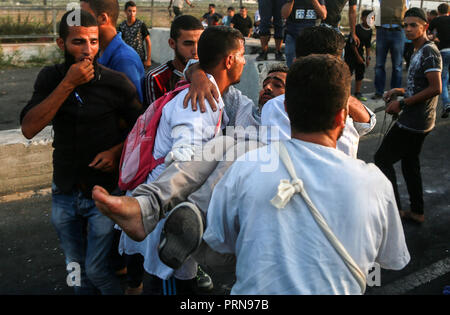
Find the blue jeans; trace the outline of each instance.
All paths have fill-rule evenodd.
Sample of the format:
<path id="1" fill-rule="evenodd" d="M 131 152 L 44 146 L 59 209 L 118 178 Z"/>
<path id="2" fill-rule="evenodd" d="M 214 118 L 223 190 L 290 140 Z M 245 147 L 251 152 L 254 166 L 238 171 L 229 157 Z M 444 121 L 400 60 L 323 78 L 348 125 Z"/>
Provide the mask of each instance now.
<path id="1" fill-rule="evenodd" d="M 441 96 L 442 102 L 444 109 L 450 107 L 450 103 L 448 91 L 449 77 L 450 57 L 450 50 L 446 50 L 448 51 L 441 51 L 442 61 L 443 61 L 442 78 L 442 94 Z"/>
<path id="2" fill-rule="evenodd" d="M 376 54 L 375 77 L 375 87 L 376 93 L 381 95 L 384 93 L 386 78 L 385 64 L 388 52 L 391 54 L 392 65 L 391 88 L 400 88 L 402 81 L 402 67 L 404 44 L 405 39 L 403 30 L 397 30 L 393 31 L 381 27 L 376 30 Z"/>
<path id="3" fill-rule="evenodd" d="M 295 50 L 296 52 L 296 38 L 289 34 L 286 34 L 285 41 L 285 47 L 286 63 L 289 68 L 291 66 L 296 55 Z"/>
<path id="4" fill-rule="evenodd" d="M 260 15 L 261 19 L 259 28 L 261 36 L 270 36 L 270 28 L 272 24 L 274 28 L 274 39 L 283 39 L 283 23 L 281 15 L 281 8 L 285 2 L 281 0 L 258 0 L 258 8 Z"/>
<path id="5" fill-rule="evenodd" d="M 110 265 L 110 254 L 113 238 L 113 229 L 114 223 L 107 217 L 101 214 L 96 207 L 94 200 L 85 198 L 80 191 L 75 190 L 70 194 L 64 194 L 59 190 L 55 184 L 52 184 L 52 214 L 51 221 L 57 232 L 67 265 L 73 262 L 79 263 L 80 269 L 80 274 L 81 286 L 74 285 L 75 294 L 95 294 L 97 289 L 103 294 L 123 294 L 119 279 L 115 277 Z"/>

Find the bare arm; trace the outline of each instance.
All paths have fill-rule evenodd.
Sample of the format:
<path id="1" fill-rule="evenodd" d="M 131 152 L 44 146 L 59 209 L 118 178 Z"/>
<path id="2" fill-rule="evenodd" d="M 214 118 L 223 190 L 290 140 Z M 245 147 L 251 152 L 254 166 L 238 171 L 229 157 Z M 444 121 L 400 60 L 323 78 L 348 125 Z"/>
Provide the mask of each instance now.
<path id="1" fill-rule="evenodd" d="M 291 13 L 294 5 L 294 0 L 293 0 L 284 4 L 281 9 L 281 15 L 283 19 L 287 19 Z"/>
<path id="2" fill-rule="evenodd" d="M 361 123 L 369 123 L 371 117 L 365 107 L 359 100 L 352 96 L 350 96 L 348 101 L 349 109 L 349 115 L 353 120 L 353 121 Z"/>
<path id="3" fill-rule="evenodd" d="M 151 42 L 150 37 L 148 34 L 145 38 L 146 47 L 147 53 L 147 57 L 145 62 L 144 65 L 147 68 L 151 66 Z"/>
<path id="4" fill-rule="evenodd" d="M 72 65 L 64 78 L 51 94 L 40 103 L 28 111 L 24 117 L 21 126 L 23 135 L 28 139 L 32 138 L 50 123 L 64 102 L 76 87 L 80 85 L 88 82 L 94 78 L 94 66 L 88 61 L 83 61 Z"/>
<path id="5" fill-rule="evenodd" d="M 325 20 L 327 16 L 327 10 L 325 5 L 321 5 L 318 1 L 319 0 L 312 0 L 312 4 L 319 19 Z"/>
<path id="6" fill-rule="evenodd" d="M 428 87 L 416 94 L 405 99 L 404 98 L 405 106 L 414 106 L 415 104 L 423 102 L 441 93 L 442 89 L 441 72 L 433 71 L 434 72 L 429 72 L 425 75 L 429 83 Z M 384 100 L 389 101 L 386 107 L 386 112 L 390 114 L 394 114 L 399 113 L 401 109 L 400 106 L 399 101 L 395 100 L 390 100 L 392 96 L 399 96 L 405 94 L 405 90 L 400 88 L 398 89 L 394 89 L 388 92 Z"/>
<path id="7" fill-rule="evenodd" d="M 351 34 L 356 44 L 356 46 L 359 46 L 360 45 L 360 41 L 356 34 L 356 18 L 357 14 L 356 5 L 353 5 L 349 7 L 348 13 L 349 23 Z"/>

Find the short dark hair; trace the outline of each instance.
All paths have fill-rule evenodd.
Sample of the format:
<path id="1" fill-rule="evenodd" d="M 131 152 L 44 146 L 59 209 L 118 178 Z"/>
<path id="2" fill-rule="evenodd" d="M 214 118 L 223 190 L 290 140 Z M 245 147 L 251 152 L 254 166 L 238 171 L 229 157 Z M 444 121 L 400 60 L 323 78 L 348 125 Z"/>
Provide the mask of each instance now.
<path id="1" fill-rule="evenodd" d="M 182 15 L 175 18 L 171 25 L 170 32 L 170 38 L 176 40 L 179 38 L 180 34 L 180 30 L 203 30 L 204 28 L 202 24 L 198 19 L 193 16 L 189 15 Z"/>
<path id="2" fill-rule="evenodd" d="M 244 6 L 241 6 L 240 9 L 248 9 Z"/>
<path id="3" fill-rule="evenodd" d="M 82 0 L 86 2 L 87 2 L 94 13 L 98 16 L 103 13 L 107 14 L 111 20 L 113 25 L 116 25 L 120 10 L 118 0 Z"/>
<path id="4" fill-rule="evenodd" d="M 441 14 L 447 14 L 449 10 L 449 5 L 446 3 L 441 3 L 437 8 L 438 12 Z"/>
<path id="5" fill-rule="evenodd" d="M 234 7 L 229 7 L 228 6 L 227 11 L 232 10 L 230 11 L 235 11 Z"/>
<path id="6" fill-rule="evenodd" d="M 366 17 L 374 11 L 370 10 L 363 10 L 361 14 L 361 17 Z"/>
<path id="7" fill-rule="evenodd" d="M 216 7 L 215 4 L 211 3 L 207 6 L 215 8 Z"/>
<path id="8" fill-rule="evenodd" d="M 125 3 L 124 11 L 125 9 L 125 12 L 128 8 L 129 7 L 136 7 L 136 3 L 133 1 L 129 1 Z"/>
<path id="9" fill-rule="evenodd" d="M 335 56 L 339 56 L 341 55 L 345 45 L 345 39 L 343 35 L 332 28 L 323 26 L 314 26 L 305 28 L 301 31 L 296 40 L 296 58 L 306 56 L 312 54 L 330 54 Z"/>
<path id="10" fill-rule="evenodd" d="M 279 63 L 272 65 L 269 69 L 267 75 L 271 73 L 278 72 L 288 73 L 289 69 L 286 65 Z"/>
<path id="11" fill-rule="evenodd" d="M 286 104 L 286 108 L 290 121 L 292 129 L 298 132 L 303 132 L 307 133 L 327 131 L 333 128 L 334 119 L 339 110 L 345 108 L 350 94 L 351 76 L 347 65 L 339 58 L 335 56 L 322 54 L 315 54 L 298 59 L 291 67 L 286 80 L 286 91 L 285 96 Z"/>
<path id="12" fill-rule="evenodd" d="M 98 27 L 97 21 L 89 12 L 82 10 L 76 9 L 78 10 L 71 10 L 66 12 L 62 17 L 59 24 L 59 37 L 65 41 L 69 33 L 69 29 L 68 18 L 69 14 L 70 14 L 75 11 L 80 11 L 80 25 L 78 26 L 89 27 Z"/>
<path id="13" fill-rule="evenodd" d="M 200 37 L 198 44 L 198 49 L 199 63 L 203 70 L 207 71 L 215 67 L 221 59 L 228 55 L 231 52 L 239 48 L 239 40 L 246 42 L 241 32 L 233 28 L 222 26 L 210 26 L 212 27 L 207 27 Z"/>
<path id="14" fill-rule="evenodd" d="M 438 14 L 439 13 L 435 10 L 431 10 L 429 13 L 430 15 L 437 16 Z"/>

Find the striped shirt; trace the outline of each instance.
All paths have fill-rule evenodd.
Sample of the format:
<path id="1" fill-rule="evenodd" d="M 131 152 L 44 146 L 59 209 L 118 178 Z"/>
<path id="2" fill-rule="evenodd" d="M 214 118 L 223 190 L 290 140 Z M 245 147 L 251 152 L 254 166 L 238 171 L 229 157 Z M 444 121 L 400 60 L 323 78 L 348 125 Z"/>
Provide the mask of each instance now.
<path id="1" fill-rule="evenodd" d="M 145 107 L 147 107 L 157 99 L 162 96 L 166 93 L 174 89 L 176 84 L 179 80 L 183 78 L 183 73 L 175 69 L 171 61 L 168 62 L 159 66 L 152 70 L 147 73 L 144 82 L 146 99 L 145 100 Z"/>

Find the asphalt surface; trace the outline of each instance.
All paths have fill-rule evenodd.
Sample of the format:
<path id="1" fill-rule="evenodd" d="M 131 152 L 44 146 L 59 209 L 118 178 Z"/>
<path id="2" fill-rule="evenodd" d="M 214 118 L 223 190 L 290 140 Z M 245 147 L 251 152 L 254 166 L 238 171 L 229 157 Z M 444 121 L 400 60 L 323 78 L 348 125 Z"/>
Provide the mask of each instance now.
<path id="1" fill-rule="evenodd" d="M 424 190 L 425 210 L 426 222 L 421 225 L 403 222 L 407 244 L 412 258 L 410 263 L 401 271 L 381 270 L 381 287 L 369 287 L 366 294 L 426 294 L 439 295 L 449 291 L 450 281 L 450 171 L 448 138 L 450 134 L 450 119 L 445 120 L 438 117 L 435 130 L 426 138 L 421 155 L 421 162 Z M 64 257 L 60 249 L 56 233 L 50 222 L 51 208 L 49 191 L 45 191 L 41 194 L 36 194 L 30 197 L 10 196 L 15 201 L 4 201 L 0 195 L 0 294 L 37 295 L 69 295 L 74 293 L 66 283 L 66 275 Z M 33 81 L 39 69 L 18 69 L 10 71 L 0 72 L 0 130 L 5 129 L 18 128 L 18 114 L 31 94 Z M 371 134 L 361 139 L 359 150 L 359 158 L 367 162 L 373 162 L 373 156 L 381 140 L 384 114 L 380 112 L 377 116 L 377 126 Z M 215 286 L 213 294 L 226 294 L 234 279 L 234 275 L 229 273 L 217 273 L 207 270 L 212 275 Z M 404 205 L 408 205 L 408 196 L 399 165 L 396 166 L 401 196 Z M 369 69 L 363 84 L 363 93 L 373 93 L 373 69 Z M 151 294 L 149 278 L 144 280 L 144 294 Z M 15 97 L 7 85 L 17 86 Z M 388 124 L 390 118 L 384 123 Z"/>

